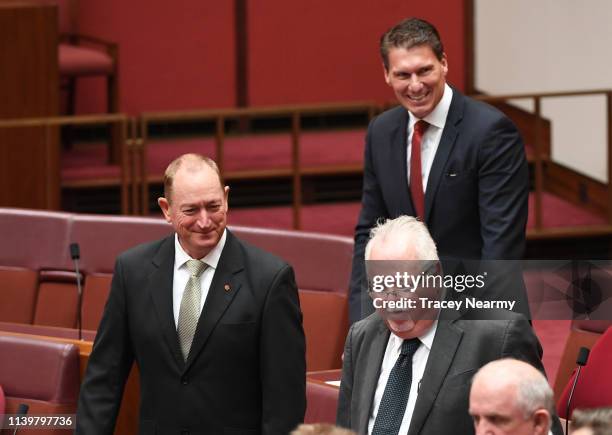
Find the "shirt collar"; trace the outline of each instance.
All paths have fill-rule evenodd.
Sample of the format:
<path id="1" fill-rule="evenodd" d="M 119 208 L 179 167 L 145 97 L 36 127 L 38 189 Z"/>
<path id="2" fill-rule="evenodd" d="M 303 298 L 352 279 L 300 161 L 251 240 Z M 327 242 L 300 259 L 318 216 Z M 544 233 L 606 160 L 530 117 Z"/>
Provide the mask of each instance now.
<path id="1" fill-rule="evenodd" d="M 207 264 L 211 268 L 216 269 L 227 238 L 227 232 L 225 228 L 222 235 L 216 246 L 205 256 L 199 260 Z M 192 259 L 184 250 L 180 244 L 177 234 L 175 232 L 175 266 L 178 268 L 182 267 L 188 260 Z"/>
<path id="2" fill-rule="evenodd" d="M 443 95 L 440 101 L 432 111 L 427 116 L 423 118 L 427 123 L 440 129 L 444 128 L 452 99 L 453 92 L 451 87 L 445 83 Z M 419 119 L 409 112 L 409 128 L 412 129 L 414 125 Z"/>
<path id="3" fill-rule="evenodd" d="M 436 331 L 437 327 L 438 320 L 435 320 L 432 324 L 430 328 L 423 334 L 421 336 L 417 337 L 426 348 L 430 351 L 432 346 Z M 397 336 L 391 332 L 390 336 L 393 341 L 394 339 L 394 348 L 399 349 L 404 339 Z"/>

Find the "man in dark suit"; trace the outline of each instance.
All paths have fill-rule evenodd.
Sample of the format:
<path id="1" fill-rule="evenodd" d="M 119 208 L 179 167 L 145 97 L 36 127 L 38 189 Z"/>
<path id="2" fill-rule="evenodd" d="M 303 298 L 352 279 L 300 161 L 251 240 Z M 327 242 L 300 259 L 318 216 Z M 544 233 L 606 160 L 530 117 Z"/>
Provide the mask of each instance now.
<path id="1" fill-rule="evenodd" d="M 553 421 L 555 403 L 552 390 L 546 378 L 532 366 L 524 362 L 509 358 L 505 358 L 488 363 L 477 372 L 473 379 L 470 392 L 469 411 L 474 423 L 476 435 L 548 435 Z"/>
<path id="2" fill-rule="evenodd" d="M 443 260 L 483 259 L 488 260 L 521 259 L 524 251 L 528 196 L 528 171 L 522 139 L 512 122 L 499 111 L 485 104 L 466 97 L 446 83 L 448 63 L 436 28 L 425 21 L 413 18 L 402 21 L 382 36 L 380 46 L 386 82 L 393 90 L 401 105 L 382 114 L 371 121 L 366 138 L 362 206 L 355 232 L 355 246 L 349 299 L 351 323 L 373 312 L 367 299 L 364 275 L 364 249 L 370 230 L 379 218 L 394 218 L 401 215 L 418 216 L 428 227 Z"/>
<path id="3" fill-rule="evenodd" d="M 488 320 L 472 320 L 469 312 L 453 309 L 425 308 L 421 307 L 421 298 L 431 301 L 447 300 L 442 290 L 435 287 L 414 287 L 409 291 L 397 290 L 397 282 L 383 291 L 370 293 L 377 311 L 365 319 L 353 324 L 346 340 L 336 424 L 352 429 L 361 435 L 474 434 L 474 426 L 468 411 L 468 402 L 471 378 L 480 367 L 493 360 L 508 357 L 524 360 L 543 372 L 541 361 L 542 349 L 527 320 L 520 314 L 492 308 L 487 315 Z M 435 245 L 425 226 L 413 217 L 402 216 L 376 227 L 366 249 L 368 264 L 368 277 L 377 282 L 375 277 L 403 277 L 407 269 L 411 276 L 429 276 L 432 267 L 422 267 L 424 261 L 438 261 Z M 413 308 L 381 303 L 411 300 L 416 303 Z M 385 274 L 378 275 L 373 271 L 387 270 Z M 388 264 L 399 270 L 389 270 Z"/>
<path id="4" fill-rule="evenodd" d="M 272 434 L 285 435 L 303 421 L 305 410 L 305 343 L 297 290 L 292 268 L 280 259 L 238 240 L 226 227 L 229 187 L 224 188 L 218 169 L 211 159 L 187 153 L 170 164 L 164 177 L 165 197 L 158 200 L 167 221 L 173 225 L 176 234 L 165 239 L 138 246 L 120 255 L 117 260 L 110 294 L 98 331 L 81 391 L 76 420 L 78 435 L 112 434 L 126 378 L 134 360 L 140 372 L 140 434 Z"/>

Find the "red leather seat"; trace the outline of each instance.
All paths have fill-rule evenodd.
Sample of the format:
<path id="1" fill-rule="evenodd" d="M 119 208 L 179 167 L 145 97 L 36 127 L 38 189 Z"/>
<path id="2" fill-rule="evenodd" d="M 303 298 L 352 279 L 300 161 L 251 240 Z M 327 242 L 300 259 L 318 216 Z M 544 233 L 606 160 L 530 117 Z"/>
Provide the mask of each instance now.
<path id="1" fill-rule="evenodd" d="M 8 335 L 0 333 L 0 361 L 0 381 L 6 397 L 6 413 L 15 413 L 19 405 L 23 403 L 29 405 L 29 414 L 74 414 L 76 410 L 80 379 L 79 372 L 79 356 L 77 347 L 72 344 L 59 343 L 25 337 Z M 56 434 L 65 433 L 65 431 L 41 429 L 35 432 L 40 435 Z"/>
<path id="2" fill-rule="evenodd" d="M 31 323 L 32 322 L 37 293 L 37 275 L 36 271 L 21 268 L 7 267 L 0 266 L 0 321 L 11 322 Z"/>
<path id="3" fill-rule="evenodd" d="M 113 73 L 114 66 L 112 58 L 106 53 L 86 47 L 82 47 L 68 44 L 60 44 L 58 49 L 60 76 L 67 76 L 107 75 Z"/>
<path id="4" fill-rule="evenodd" d="M 68 271 L 41 271 L 38 292 L 38 296 L 33 323 L 37 325 L 43 325 L 70 328 L 77 328 L 77 317 L 78 293 L 76 281 L 76 273 Z"/>
<path id="5" fill-rule="evenodd" d="M 308 372 L 340 368 L 344 343 L 348 329 L 348 289 L 352 260 L 353 242 L 350 238 L 307 232 L 231 226 L 231 230 L 241 239 L 268 251 L 282 258 L 293 266 L 299 291 L 306 341 L 306 359 Z"/>
<path id="6" fill-rule="evenodd" d="M 591 350 L 594 345 L 600 338 L 605 331 L 612 325 L 612 321 L 608 320 L 576 320 L 572 322 L 569 336 L 566 342 L 557 373 L 554 386 L 555 400 L 559 400 L 576 366 L 576 359 L 580 348 L 585 347 Z"/>
<path id="7" fill-rule="evenodd" d="M 68 92 L 68 105 L 67 110 L 68 114 L 75 114 L 75 104 L 76 78 L 86 76 L 102 76 L 107 78 L 107 105 L 109 114 L 118 112 L 119 87 L 117 76 L 118 52 L 116 44 L 89 36 L 80 34 L 78 30 L 77 15 L 78 4 L 76 0 L 38 0 L 48 3 L 56 4 L 58 8 L 59 28 L 61 38 L 58 47 L 58 62 L 59 72 Z"/>
<path id="8" fill-rule="evenodd" d="M 1 385 L 0 386 L 0 415 L 5 413 L 5 399 L 4 392 Z"/>
<path id="9" fill-rule="evenodd" d="M 110 290 L 112 278 L 112 274 L 100 274 L 94 273 L 87 276 L 83 290 L 82 315 L 83 329 L 90 330 L 97 330 Z"/>
<path id="10" fill-rule="evenodd" d="M 305 417 L 305 423 L 326 423 L 335 424 L 337 405 L 339 393 L 339 388 L 334 386 L 317 382 L 307 381 L 306 389 L 307 401 L 307 407 Z"/>
<path id="11" fill-rule="evenodd" d="M 581 373 L 575 389 L 569 413 L 570 417 L 574 409 L 579 408 L 583 409 L 587 408 L 612 407 L 612 375 L 610 375 L 610 363 L 612 360 L 612 328 L 608 327 L 605 332 L 594 345 L 591 351 L 586 365 L 581 369 Z M 557 410 L 560 417 L 567 419 L 568 417 L 566 408 L 569 395 L 576 373 L 574 373 L 567 384 L 557 403 Z"/>

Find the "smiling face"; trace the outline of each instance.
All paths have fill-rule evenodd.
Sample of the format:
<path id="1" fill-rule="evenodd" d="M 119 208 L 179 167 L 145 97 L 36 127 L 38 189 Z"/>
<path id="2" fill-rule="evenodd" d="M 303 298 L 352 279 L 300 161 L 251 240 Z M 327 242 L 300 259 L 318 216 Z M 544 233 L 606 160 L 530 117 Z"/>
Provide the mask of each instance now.
<path id="1" fill-rule="evenodd" d="M 390 240 L 374 240 L 367 259 L 373 262 L 382 264 L 379 270 L 384 271 L 387 264 L 390 268 L 386 275 L 393 275 L 398 272 L 418 277 L 422 270 L 423 262 L 418 256 L 409 239 L 401 238 Z M 437 310 L 421 308 L 417 303 L 416 308 L 376 308 L 389 330 L 399 338 L 408 339 L 419 337 L 426 333 L 432 327 L 437 315 Z M 439 294 L 437 289 L 417 289 L 410 293 L 406 293 L 402 297 L 418 301 L 418 298 L 437 299 Z M 382 297 L 386 300 L 395 299 L 383 297 L 384 293 L 375 295 L 375 297 Z"/>
<path id="2" fill-rule="evenodd" d="M 171 223 L 175 230 L 182 248 L 194 259 L 200 259 L 209 253 L 218 243 L 226 226 L 229 187 L 222 187 L 216 172 L 204 163 L 194 165 L 185 165 L 180 167 L 173 178 L 171 198 L 159 198 L 158 202 L 166 220 Z"/>
<path id="3" fill-rule="evenodd" d="M 387 83 L 393 90 L 400 104 L 409 111 L 417 118 L 421 119 L 429 115 L 441 100 L 444 92 L 448 67 L 445 54 L 442 54 L 442 59 L 438 59 L 431 48 L 426 45 L 418 45 L 408 49 L 402 48 L 391 48 L 388 53 L 388 68 L 385 68 L 385 79 Z"/>

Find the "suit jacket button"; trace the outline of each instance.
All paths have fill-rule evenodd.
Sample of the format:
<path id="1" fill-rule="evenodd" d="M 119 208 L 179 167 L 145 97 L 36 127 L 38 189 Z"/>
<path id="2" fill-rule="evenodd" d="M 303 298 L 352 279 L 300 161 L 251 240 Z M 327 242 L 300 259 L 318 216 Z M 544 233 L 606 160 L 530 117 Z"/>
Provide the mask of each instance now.
<path id="1" fill-rule="evenodd" d="M 188 378 L 187 377 L 183 377 L 181 378 L 181 382 L 183 385 L 187 385 L 189 382 Z"/>

